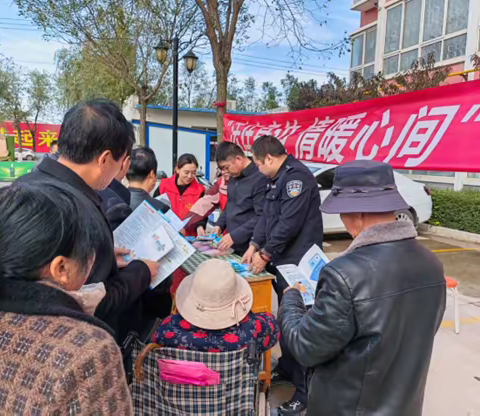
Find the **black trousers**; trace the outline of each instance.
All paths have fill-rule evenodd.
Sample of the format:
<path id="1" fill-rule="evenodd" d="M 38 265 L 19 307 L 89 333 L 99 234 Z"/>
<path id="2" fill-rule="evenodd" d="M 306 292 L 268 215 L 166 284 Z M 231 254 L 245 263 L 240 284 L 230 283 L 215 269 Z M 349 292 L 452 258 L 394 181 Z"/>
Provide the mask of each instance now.
<path id="1" fill-rule="evenodd" d="M 171 275 L 153 290 L 147 289 L 140 298 L 120 314 L 117 325 L 115 329 L 117 343 L 121 345 L 131 330 L 137 333 L 143 342 L 151 331 L 158 317 L 162 319 L 170 315 L 172 304 L 171 296 L 169 291 L 171 284 Z"/>
<path id="2" fill-rule="evenodd" d="M 296 390 L 292 398 L 293 402 L 297 400 L 307 405 L 307 400 L 308 396 L 306 382 L 306 368 L 300 365 L 295 359 L 286 346 L 285 340 L 281 334 L 280 345 L 282 351 L 282 355 L 278 362 L 276 369 L 278 371 L 287 377 L 292 383 L 295 386 Z M 288 286 L 288 284 L 278 270 L 272 265 L 267 266 L 267 271 L 275 275 L 276 279 L 273 283 L 274 290 L 277 294 L 279 307 L 283 296 L 283 292 Z"/>

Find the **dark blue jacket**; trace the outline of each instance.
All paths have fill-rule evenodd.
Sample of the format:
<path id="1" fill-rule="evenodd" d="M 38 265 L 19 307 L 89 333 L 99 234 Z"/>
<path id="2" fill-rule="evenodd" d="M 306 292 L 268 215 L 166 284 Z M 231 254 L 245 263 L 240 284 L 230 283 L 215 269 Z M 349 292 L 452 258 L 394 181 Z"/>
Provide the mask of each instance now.
<path id="1" fill-rule="evenodd" d="M 234 242 L 233 248 L 237 253 L 242 254 L 247 250 L 255 228 L 263 213 L 263 209 L 268 179 L 260 173 L 257 167 L 252 162 L 244 169 L 238 177 L 231 177 L 228 183 L 227 190 L 227 204 L 216 224 L 229 233 Z"/>
<path id="2" fill-rule="evenodd" d="M 101 198 L 101 207 L 110 223 L 112 230 L 114 230 L 132 213 L 132 209 L 130 207 L 130 192 L 123 184 L 115 179 L 109 185 L 105 190 L 97 191 L 97 193 Z"/>
<path id="3" fill-rule="evenodd" d="M 263 248 L 272 258 L 272 264 L 277 265 L 293 263 L 298 264 L 305 253 L 316 243 L 321 249 L 323 240 L 323 229 L 322 216 L 320 210 L 320 199 L 319 190 L 314 176 L 306 166 L 289 154 L 285 161 L 275 176 L 268 185 L 263 214 L 254 231 L 252 242 L 257 248 Z"/>
<path id="4" fill-rule="evenodd" d="M 129 187 L 128 189 L 130 193 L 130 199 L 131 197 L 130 207 L 133 212 L 143 201 L 146 201 L 157 210 L 165 214 L 170 208 L 168 205 L 159 200 L 152 198 L 149 193 L 142 189 L 133 187 Z"/>

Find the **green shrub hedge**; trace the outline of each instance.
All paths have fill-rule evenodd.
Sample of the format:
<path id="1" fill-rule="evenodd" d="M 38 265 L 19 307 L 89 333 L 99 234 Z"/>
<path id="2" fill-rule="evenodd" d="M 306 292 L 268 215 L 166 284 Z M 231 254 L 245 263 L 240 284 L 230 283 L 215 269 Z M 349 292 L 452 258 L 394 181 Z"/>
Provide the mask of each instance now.
<path id="1" fill-rule="evenodd" d="M 433 204 L 433 211 L 432 216 L 429 222 L 432 225 L 440 226 L 470 232 L 480 234 L 480 192 L 475 190 L 463 190 L 459 192 L 455 192 L 452 190 L 445 190 L 431 189 Z"/>

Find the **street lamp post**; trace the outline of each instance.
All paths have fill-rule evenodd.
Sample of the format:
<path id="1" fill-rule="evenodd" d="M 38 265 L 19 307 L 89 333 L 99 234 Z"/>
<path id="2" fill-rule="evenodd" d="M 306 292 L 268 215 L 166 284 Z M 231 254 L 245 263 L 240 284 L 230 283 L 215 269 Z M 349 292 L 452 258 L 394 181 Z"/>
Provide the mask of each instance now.
<path id="1" fill-rule="evenodd" d="M 172 169 L 174 170 L 177 162 L 178 154 L 178 90 L 179 86 L 178 77 L 179 47 L 179 41 L 178 37 L 174 37 L 171 42 L 173 67 L 173 104 L 172 127 Z M 156 54 L 158 62 L 163 65 L 166 61 L 168 57 L 168 51 L 170 48 L 170 42 L 161 41 L 155 48 Z M 190 73 L 195 70 L 197 60 L 198 59 L 191 49 L 184 57 L 186 70 Z"/>

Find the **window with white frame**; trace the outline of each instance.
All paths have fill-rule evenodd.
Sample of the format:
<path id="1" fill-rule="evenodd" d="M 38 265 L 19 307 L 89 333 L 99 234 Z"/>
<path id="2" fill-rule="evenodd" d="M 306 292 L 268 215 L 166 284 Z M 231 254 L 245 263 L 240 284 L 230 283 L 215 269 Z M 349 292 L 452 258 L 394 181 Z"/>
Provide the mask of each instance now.
<path id="1" fill-rule="evenodd" d="M 377 30 L 375 26 L 353 37 L 352 40 L 351 67 L 351 72 L 357 72 L 367 79 L 371 78 L 375 74 L 374 68 L 376 48 L 376 42 Z"/>
<path id="2" fill-rule="evenodd" d="M 392 75 L 409 69 L 414 61 L 420 56 L 426 58 L 433 52 L 436 62 L 447 62 L 465 56 L 466 51 L 467 31 L 469 0 L 405 0 L 387 9 L 386 29 L 383 68 L 385 75 Z"/>

